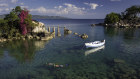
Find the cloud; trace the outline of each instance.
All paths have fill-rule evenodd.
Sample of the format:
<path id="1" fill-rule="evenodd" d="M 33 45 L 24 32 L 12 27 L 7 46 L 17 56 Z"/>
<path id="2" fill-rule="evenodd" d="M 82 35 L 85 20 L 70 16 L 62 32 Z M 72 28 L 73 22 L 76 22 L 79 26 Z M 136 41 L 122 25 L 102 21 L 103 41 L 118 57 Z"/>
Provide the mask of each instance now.
<path id="1" fill-rule="evenodd" d="M 11 0 L 11 3 L 17 3 L 19 1 L 17 0 Z"/>
<path id="2" fill-rule="evenodd" d="M 5 8 L 6 13 L 7 12 L 11 10 L 9 8 Z"/>
<path id="3" fill-rule="evenodd" d="M 0 0 L 1 1 L 8 1 L 6 0 Z"/>
<path id="4" fill-rule="evenodd" d="M 84 9 L 85 11 L 85 8 L 78 7 L 72 4 L 65 3 L 63 4 L 67 7 L 63 9 L 65 9 L 65 10 L 72 14 L 78 14 L 79 15 L 80 14 L 81 15 L 85 13 Z"/>
<path id="5" fill-rule="evenodd" d="M 22 9 L 26 8 L 26 9 L 30 7 L 28 6 L 22 6 L 24 5 L 20 6 Z"/>
<path id="6" fill-rule="evenodd" d="M 99 5 L 95 3 L 83 3 L 91 7 L 91 9 L 95 10 Z"/>
<path id="7" fill-rule="evenodd" d="M 120 0 L 109 0 L 113 2 L 114 1 L 122 1 Z"/>
<path id="8" fill-rule="evenodd" d="M 82 15 L 86 13 L 85 8 L 78 7 L 75 5 L 67 3 L 63 3 L 65 4 L 58 6 L 53 7 L 55 8 L 49 9 L 48 9 L 42 6 L 34 9 L 30 9 L 31 12 L 35 12 L 43 14 L 51 14 L 62 15 L 71 14 L 78 15 Z"/>
<path id="9" fill-rule="evenodd" d="M 56 9 L 60 9 L 64 6 L 57 6 L 53 7 Z"/>
<path id="10" fill-rule="evenodd" d="M 8 7 L 8 4 L 2 3 L 1 5 L 0 3 L 0 7 Z"/>
<path id="11" fill-rule="evenodd" d="M 20 3 L 20 5 L 24 5 L 24 3 Z"/>
<path id="12" fill-rule="evenodd" d="M 35 9 L 30 9 L 31 12 L 35 12 L 42 13 L 42 14 L 47 13 L 46 7 L 45 9 L 42 5 L 41 7 L 39 7 Z"/>
<path id="13" fill-rule="evenodd" d="M 5 13 L 6 11 L 6 13 L 10 11 L 12 9 L 8 8 L 0 8 L 0 13 Z"/>
<path id="14" fill-rule="evenodd" d="M 0 13 L 4 10 L 0 8 Z"/>

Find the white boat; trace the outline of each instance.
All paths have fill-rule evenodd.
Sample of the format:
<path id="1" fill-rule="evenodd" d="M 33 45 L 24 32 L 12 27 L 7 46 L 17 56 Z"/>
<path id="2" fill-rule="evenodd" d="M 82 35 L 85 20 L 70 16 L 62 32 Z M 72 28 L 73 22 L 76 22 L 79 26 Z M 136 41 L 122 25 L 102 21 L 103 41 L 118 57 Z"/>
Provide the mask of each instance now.
<path id="1" fill-rule="evenodd" d="M 87 56 L 87 55 L 98 51 L 105 48 L 104 44 L 103 46 L 102 46 L 95 48 L 85 51 L 85 56 Z"/>
<path id="2" fill-rule="evenodd" d="M 105 44 L 105 40 L 101 41 L 97 41 L 86 43 L 85 44 L 86 47 L 99 47 L 104 45 Z"/>

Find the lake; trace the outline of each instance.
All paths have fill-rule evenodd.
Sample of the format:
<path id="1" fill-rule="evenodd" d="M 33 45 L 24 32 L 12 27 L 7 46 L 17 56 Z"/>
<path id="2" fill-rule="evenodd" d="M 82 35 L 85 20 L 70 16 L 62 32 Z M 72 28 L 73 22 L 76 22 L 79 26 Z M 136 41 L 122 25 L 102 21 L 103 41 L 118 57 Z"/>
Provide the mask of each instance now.
<path id="1" fill-rule="evenodd" d="M 79 19 L 75 19 L 71 20 L 67 19 L 68 20 L 37 20 L 43 22 L 46 26 L 47 27 L 64 27 L 64 26 L 70 30 L 72 30 L 73 33 L 68 35 L 64 35 L 64 29 L 60 28 L 60 31 L 62 36 L 60 37 L 54 36 L 56 37 L 51 40 L 47 41 L 31 40 L 24 40 L 26 41 L 21 40 L 6 42 L 0 44 L 0 79 L 140 79 L 140 29 L 124 29 L 110 28 L 106 28 L 102 26 L 99 26 L 91 27 L 90 24 L 103 22 L 105 20 L 93 19 L 85 19 L 81 20 Z M 86 48 L 83 43 L 90 42 L 99 40 L 103 40 L 105 39 L 107 43 L 103 46 L 99 48 Z M 77 32 L 78 34 L 82 34 L 84 33 L 88 35 L 88 39 L 82 39 L 79 37 L 73 34 L 74 32 Z"/>

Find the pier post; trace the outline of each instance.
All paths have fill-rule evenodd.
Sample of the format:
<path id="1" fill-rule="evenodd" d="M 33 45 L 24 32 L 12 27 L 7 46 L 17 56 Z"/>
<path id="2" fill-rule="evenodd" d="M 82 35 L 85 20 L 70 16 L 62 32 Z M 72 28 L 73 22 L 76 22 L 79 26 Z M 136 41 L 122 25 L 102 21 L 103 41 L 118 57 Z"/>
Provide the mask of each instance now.
<path id="1" fill-rule="evenodd" d="M 53 32 L 55 32 L 55 27 L 53 27 Z"/>
<path id="2" fill-rule="evenodd" d="M 58 33 L 57 31 L 57 36 L 61 36 L 60 30 L 59 29 L 59 25 L 57 28 Z"/>
<path id="3" fill-rule="evenodd" d="M 64 32 L 66 29 L 66 27 L 64 27 Z"/>
<path id="4" fill-rule="evenodd" d="M 58 33 L 60 32 L 59 27 L 58 25 L 57 29 Z"/>
<path id="5" fill-rule="evenodd" d="M 48 32 L 50 32 L 50 27 L 48 27 Z"/>

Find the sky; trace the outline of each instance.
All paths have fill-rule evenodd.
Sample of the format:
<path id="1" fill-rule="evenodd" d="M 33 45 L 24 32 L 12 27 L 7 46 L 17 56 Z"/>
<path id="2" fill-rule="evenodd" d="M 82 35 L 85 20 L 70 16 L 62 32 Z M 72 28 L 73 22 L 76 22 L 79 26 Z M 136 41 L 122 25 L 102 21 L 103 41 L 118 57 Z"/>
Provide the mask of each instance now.
<path id="1" fill-rule="evenodd" d="M 57 16 L 61 16 L 76 19 L 104 19 L 106 15 L 112 12 L 120 13 L 124 11 L 126 10 L 124 9 L 131 7 L 133 5 L 140 5 L 140 0 L 0 0 L 0 15 L 2 14 L 6 14 L 10 12 L 11 10 L 17 6 L 21 6 L 23 8 L 27 8 L 30 12 L 30 14 L 35 15 L 40 15 Z"/>

